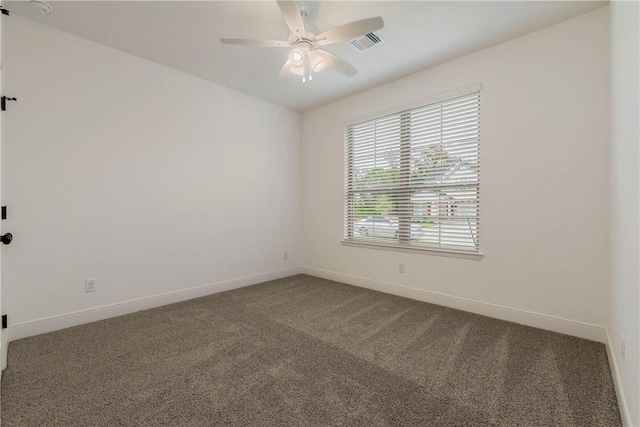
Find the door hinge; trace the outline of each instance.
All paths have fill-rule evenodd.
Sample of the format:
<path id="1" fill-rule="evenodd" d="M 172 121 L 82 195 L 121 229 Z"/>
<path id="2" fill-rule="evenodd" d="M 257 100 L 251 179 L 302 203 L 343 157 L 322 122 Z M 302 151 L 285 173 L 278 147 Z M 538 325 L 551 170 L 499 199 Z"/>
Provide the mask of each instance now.
<path id="1" fill-rule="evenodd" d="M 7 328 L 7 324 L 8 320 L 7 319 L 7 315 L 2 315 L 2 329 L 6 329 Z"/>
<path id="2" fill-rule="evenodd" d="M 13 97 L 0 96 L 0 110 L 2 111 L 6 111 L 6 102 L 9 101 L 17 101 L 17 98 Z"/>
<path id="3" fill-rule="evenodd" d="M 1 209 L 1 219 L 3 220 L 7 219 L 7 206 L 2 206 Z"/>
<path id="4" fill-rule="evenodd" d="M 10 16 L 8 15 L 10 15 L 10 11 L 0 6 L 0 12 L 4 15 Z"/>

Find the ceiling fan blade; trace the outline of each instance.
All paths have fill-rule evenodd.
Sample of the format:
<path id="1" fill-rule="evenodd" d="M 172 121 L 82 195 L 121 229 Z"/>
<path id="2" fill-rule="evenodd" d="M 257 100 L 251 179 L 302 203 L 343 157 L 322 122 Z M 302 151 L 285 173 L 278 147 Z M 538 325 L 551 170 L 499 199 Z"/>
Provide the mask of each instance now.
<path id="1" fill-rule="evenodd" d="M 290 75 L 291 74 L 293 74 L 301 76 L 304 74 L 304 68 L 301 66 L 297 66 L 293 64 L 292 64 L 290 60 L 287 60 L 280 71 L 278 78 L 284 78 Z"/>
<path id="2" fill-rule="evenodd" d="M 287 60 L 281 69 L 278 76 L 279 79 L 286 77 L 290 72 L 291 65 L 291 61 L 289 60 Z"/>
<path id="3" fill-rule="evenodd" d="M 223 38 L 219 41 L 224 44 L 228 44 L 248 46 L 257 47 L 290 47 L 290 43 L 283 41 L 270 40 L 262 39 L 250 39 L 228 38 Z"/>
<path id="4" fill-rule="evenodd" d="M 283 16 L 293 36 L 297 38 L 305 35 L 305 30 L 303 20 L 299 9 L 295 1 L 279 0 L 277 2 Z"/>
<path id="5" fill-rule="evenodd" d="M 350 77 L 354 76 L 359 72 L 354 67 L 345 61 L 327 51 L 320 49 L 315 50 L 322 58 L 325 61 L 326 65 L 345 75 Z"/>
<path id="6" fill-rule="evenodd" d="M 349 23 L 329 29 L 316 36 L 316 40 L 319 45 L 326 45 L 350 40 L 355 38 L 380 29 L 384 27 L 384 22 L 382 17 L 375 17 Z"/>

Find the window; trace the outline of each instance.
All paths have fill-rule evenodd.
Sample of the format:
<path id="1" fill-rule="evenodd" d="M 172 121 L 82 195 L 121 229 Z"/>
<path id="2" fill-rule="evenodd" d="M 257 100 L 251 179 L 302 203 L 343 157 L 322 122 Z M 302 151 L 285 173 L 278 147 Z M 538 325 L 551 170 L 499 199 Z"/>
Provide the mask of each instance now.
<path id="1" fill-rule="evenodd" d="M 348 125 L 345 129 L 345 243 L 370 244 L 395 248 L 424 249 L 452 252 L 477 253 L 479 249 L 479 103 L 480 93 L 479 88 L 423 105 Z"/>

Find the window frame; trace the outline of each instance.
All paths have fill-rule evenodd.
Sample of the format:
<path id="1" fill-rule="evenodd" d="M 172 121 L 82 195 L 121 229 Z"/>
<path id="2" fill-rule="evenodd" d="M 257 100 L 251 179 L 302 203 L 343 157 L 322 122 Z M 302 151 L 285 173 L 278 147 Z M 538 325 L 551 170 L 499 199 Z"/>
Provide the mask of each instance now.
<path id="1" fill-rule="evenodd" d="M 346 138 L 343 138 L 344 155 L 343 200 L 343 238 L 341 242 L 343 246 L 393 251 L 444 256 L 475 260 L 479 260 L 484 256 L 478 243 L 477 249 L 466 250 L 455 248 L 432 247 L 413 245 L 400 237 L 392 243 L 386 243 L 378 241 L 366 241 L 349 238 L 348 222 L 349 214 L 349 155 Z M 406 103 L 358 116 L 344 122 L 343 127 L 345 136 L 349 127 L 365 122 L 383 118 L 392 115 L 400 115 L 402 128 L 402 113 L 411 110 L 447 101 L 456 98 L 481 92 L 482 83 L 475 83 L 460 88 L 422 98 Z M 401 158 L 410 155 L 406 147 L 410 147 L 409 141 L 404 145 L 402 139 L 398 146 Z M 408 229 L 410 225 L 407 219 L 398 217 L 398 229 L 400 236 L 407 234 L 401 232 L 403 226 Z M 478 199 L 477 232 L 479 236 L 481 218 Z M 480 190 L 480 179 L 476 185 Z"/>

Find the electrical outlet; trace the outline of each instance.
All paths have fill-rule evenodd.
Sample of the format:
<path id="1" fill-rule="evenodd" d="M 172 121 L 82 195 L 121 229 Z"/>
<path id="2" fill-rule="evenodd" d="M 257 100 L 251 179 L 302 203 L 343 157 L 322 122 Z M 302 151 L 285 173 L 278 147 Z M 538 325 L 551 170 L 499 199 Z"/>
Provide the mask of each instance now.
<path id="1" fill-rule="evenodd" d="M 624 335 L 621 336 L 620 345 L 620 350 L 621 358 L 624 362 L 626 358 L 626 339 Z"/>
<path id="2" fill-rule="evenodd" d="M 86 279 L 85 282 L 85 292 L 95 292 L 96 290 L 96 279 Z"/>
<path id="3" fill-rule="evenodd" d="M 399 267 L 398 269 L 399 273 L 405 273 L 405 264 L 403 263 L 399 263 Z"/>
<path id="4" fill-rule="evenodd" d="M 284 260 L 288 259 L 288 252 L 285 251 L 283 254 L 283 259 L 286 259 Z"/>

